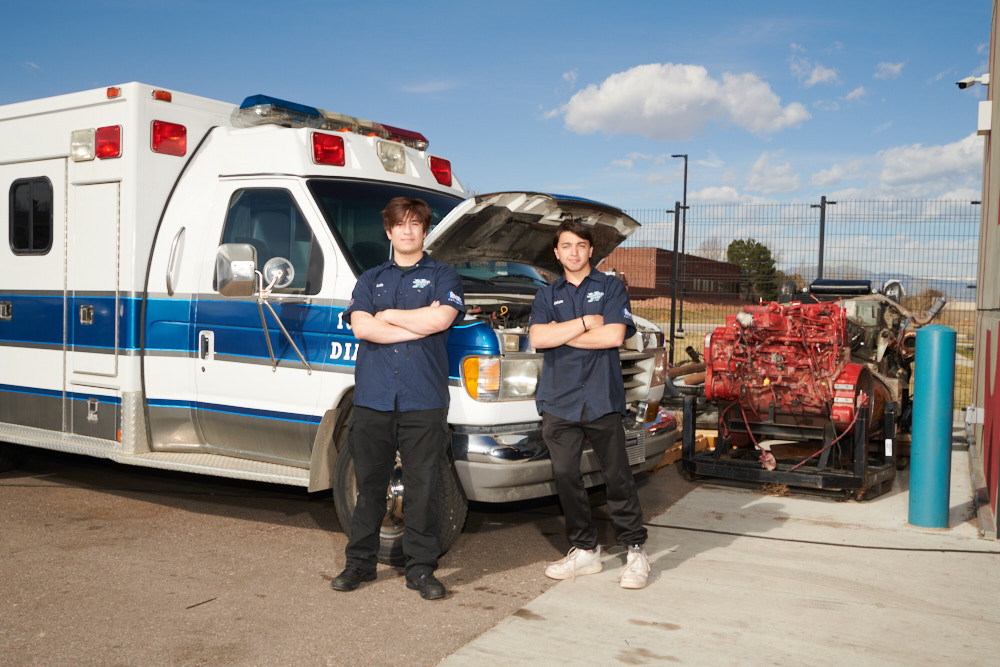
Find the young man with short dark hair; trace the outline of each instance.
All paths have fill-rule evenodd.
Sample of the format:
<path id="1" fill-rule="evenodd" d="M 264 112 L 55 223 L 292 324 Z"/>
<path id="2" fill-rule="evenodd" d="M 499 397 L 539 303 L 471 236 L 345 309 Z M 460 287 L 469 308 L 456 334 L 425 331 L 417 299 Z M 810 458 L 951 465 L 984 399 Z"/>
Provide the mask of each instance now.
<path id="1" fill-rule="evenodd" d="M 425 600 L 445 598 L 445 587 L 434 576 L 440 553 L 437 499 L 441 463 L 449 444 L 447 418 L 449 400 L 447 342 L 449 328 L 465 313 L 461 280 L 453 268 L 429 258 L 422 249 L 433 215 L 423 200 L 399 197 L 390 201 L 383 213 L 384 228 L 394 250 L 392 259 L 360 275 L 345 316 L 349 316 L 354 335 L 361 341 L 355 368 L 354 408 L 349 428 L 348 446 L 353 457 L 358 498 L 350 526 L 350 537 L 346 550 L 346 567 L 330 584 L 335 590 L 348 591 L 376 578 L 379 532 L 386 510 L 386 492 L 399 450 L 405 498 L 403 547 L 407 588 L 416 589 Z"/>
<path id="2" fill-rule="evenodd" d="M 601 549 L 580 467 L 585 440 L 589 441 L 599 461 L 605 479 L 607 500 L 617 537 L 628 548 L 626 565 L 618 581 L 623 588 L 640 589 L 646 585 L 650 565 L 643 548 L 647 535 L 634 481 L 628 462 L 622 417 L 627 409 L 618 347 L 635 332 L 628 295 L 620 280 L 590 268 L 593 250 L 591 229 L 576 221 L 565 221 L 558 228 L 553 239 L 553 250 L 565 274 L 537 292 L 531 313 L 529 335 L 533 348 L 545 351 L 536 404 L 542 416 L 542 431 L 551 459 L 571 549 L 566 557 L 549 565 L 544 573 L 552 579 L 565 579 L 602 571 Z"/>

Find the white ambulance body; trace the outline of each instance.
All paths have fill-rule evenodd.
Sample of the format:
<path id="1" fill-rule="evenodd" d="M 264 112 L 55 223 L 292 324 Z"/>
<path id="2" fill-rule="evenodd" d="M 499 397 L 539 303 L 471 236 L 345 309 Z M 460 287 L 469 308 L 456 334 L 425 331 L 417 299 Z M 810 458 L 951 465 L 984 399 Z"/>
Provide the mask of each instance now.
<path id="1" fill-rule="evenodd" d="M 418 196 L 430 204 L 438 223 L 467 196 L 447 161 L 427 154 L 423 135 L 262 96 L 252 96 L 238 106 L 136 83 L 0 107 L 0 185 L 7 194 L 8 247 L 0 249 L 0 441 L 109 458 L 122 463 L 303 486 L 314 492 L 334 487 L 341 517 L 353 504 L 351 468 L 336 456 L 345 438 L 358 342 L 342 317 L 359 273 L 389 258 L 380 212 L 393 196 Z M 525 321 L 497 326 L 494 295 L 483 299 L 479 312 L 458 326 L 450 337 L 453 449 L 445 520 L 462 527 L 466 500 L 503 501 L 553 494 L 550 466 L 539 441 L 531 375 L 540 368 L 539 356 L 527 347 Z M 655 459 L 676 440 L 676 430 L 657 409 L 665 371 L 662 335 L 647 327 L 631 342 L 630 399 L 642 408 L 629 425 L 635 467 Z M 529 194 L 503 205 L 541 211 L 535 229 L 549 234 L 571 208 L 594 204 Z M 398 552 L 401 497 L 391 497 L 384 542 Z M 632 219 L 612 208 L 595 206 L 618 227 L 615 244 L 631 232 Z M 590 486 L 602 481 L 591 456 L 585 464 Z M 501 388 L 484 392 L 479 369 Z M 484 204 L 467 203 L 458 211 L 482 211 Z M 474 260 L 499 259 L 484 250 Z M 522 306 L 531 302 L 524 294 L 513 297 Z"/>

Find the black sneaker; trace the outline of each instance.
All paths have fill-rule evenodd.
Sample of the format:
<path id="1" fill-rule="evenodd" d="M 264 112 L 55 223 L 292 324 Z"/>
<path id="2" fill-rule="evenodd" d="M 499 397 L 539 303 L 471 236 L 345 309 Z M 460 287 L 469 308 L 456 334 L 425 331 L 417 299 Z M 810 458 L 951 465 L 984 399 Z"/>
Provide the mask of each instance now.
<path id="1" fill-rule="evenodd" d="M 440 581 L 436 579 L 432 573 L 425 573 L 413 578 L 407 577 L 406 582 L 407 589 L 418 590 L 422 598 L 426 600 L 432 600 L 444 598 L 446 595 L 446 590 L 444 586 Z"/>
<path id="2" fill-rule="evenodd" d="M 335 578 L 331 582 L 331 587 L 335 590 L 347 592 L 355 590 L 363 582 L 374 581 L 377 577 L 377 572 L 367 572 L 349 565 Z"/>

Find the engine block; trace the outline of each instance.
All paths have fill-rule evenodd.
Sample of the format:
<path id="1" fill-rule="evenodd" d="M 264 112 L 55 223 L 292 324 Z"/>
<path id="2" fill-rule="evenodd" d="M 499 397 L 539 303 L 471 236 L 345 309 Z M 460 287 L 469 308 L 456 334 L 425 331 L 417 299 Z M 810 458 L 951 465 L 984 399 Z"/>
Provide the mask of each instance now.
<path id="1" fill-rule="evenodd" d="M 705 343 L 706 376 L 705 393 L 707 399 L 737 402 L 745 420 L 759 423 L 775 419 L 803 416 L 828 418 L 838 431 L 845 431 L 854 421 L 861 392 L 871 395 L 871 375 L 863 364 L 853 363 L 847 336 L 847 312 L 837 303 L 794 303 L 770 303 L 745 307 L 738 313 L 727 316 L 726 325 L 708 334 Z"/>

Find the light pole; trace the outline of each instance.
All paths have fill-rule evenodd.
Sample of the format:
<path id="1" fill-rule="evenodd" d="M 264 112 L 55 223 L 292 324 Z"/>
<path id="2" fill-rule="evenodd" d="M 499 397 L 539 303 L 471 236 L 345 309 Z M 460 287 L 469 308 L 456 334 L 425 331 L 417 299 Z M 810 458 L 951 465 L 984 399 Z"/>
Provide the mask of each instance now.
<path id="1" fill-rule="evenodd" d="M 686 226 L 686 215 L 687 205 L 686 201 L 688 166 L 688 154 L 677 154 L 670 157 L 675 158 L 684 158 L 683 194 L 681 222 L 681 253 L 680 257 L 681 267 L 681 292 L 678 333 L 683 333 L 683 302 L 686 289 L 686 263 L 685 248 Z"/>

